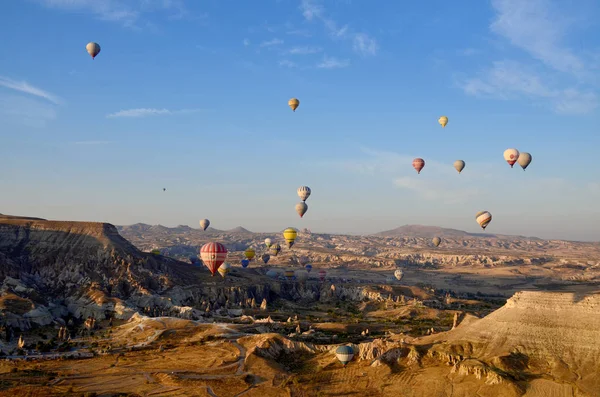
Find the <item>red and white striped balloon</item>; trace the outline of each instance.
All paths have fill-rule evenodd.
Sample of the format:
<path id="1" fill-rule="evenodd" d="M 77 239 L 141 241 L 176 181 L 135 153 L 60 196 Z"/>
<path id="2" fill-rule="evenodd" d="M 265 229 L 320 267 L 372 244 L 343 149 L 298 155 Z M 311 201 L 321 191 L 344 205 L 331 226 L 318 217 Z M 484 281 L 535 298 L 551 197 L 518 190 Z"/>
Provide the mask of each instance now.
<path id="1" fill-rule="evenodd" d="M 226 248 L 223 244 L 216 242 L 211 242 L 202 246 L 200 250 L 200 255 L 202 260 L 207 268 L 209 269 L 213 277 L 221 265 L 225 261 L 228 252 Z"/>

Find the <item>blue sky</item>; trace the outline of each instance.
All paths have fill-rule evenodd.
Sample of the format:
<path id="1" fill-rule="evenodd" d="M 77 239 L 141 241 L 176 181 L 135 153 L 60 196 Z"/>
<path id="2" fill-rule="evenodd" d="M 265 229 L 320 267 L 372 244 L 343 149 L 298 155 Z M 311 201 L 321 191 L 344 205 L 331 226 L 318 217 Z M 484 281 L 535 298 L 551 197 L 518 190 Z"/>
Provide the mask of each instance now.
<path id="1" fill-rule="evenodd" d="M 576 8 L 561 1 L 539 0 L 446 1 L 408 2 L 341 0 L 188 1 L 164 0 L 29 0 L 0 3 L 0 70 L 0 185 L 0 212 L 57 219 L 104 221 L 116 224 L 148 223 L 197 225 L 198 219 L 209 218 L 215 228 L 226 229 L 241 225 L 253 231 L 274 231 L 289 226 L 310 228 L 316 232 L 371 233 L 413 223 L 477 231 L 474 214 L 485 209 L 494 215 L 487 232 L 600 241 L 600 167 L 598 160 L 600 138 L 597 132 L 600 55 L 600 2 L 579 0 Z M 533 162 L 525 172 L 504 162 L 502 152 L 511 147 L 532 153 Z M 296 188 L 302 184 L 312 187 L 308 213 L 302 220 L 295 214 Z M 88 41 L 99 42 L 103 50 L 94 61 L 84 50 Z M 412 157 L 423 157 L 427 164 L 419 176 L 411 167 Z M 456 159 L 464 159 L 467 168 L 459 176 L 451 166 Z M 290 97 L 300 98 L 300 107 L 294 114 L 286 105 Z M 451 120 L 444 130 L 436 122 L 442 114 Z"/>

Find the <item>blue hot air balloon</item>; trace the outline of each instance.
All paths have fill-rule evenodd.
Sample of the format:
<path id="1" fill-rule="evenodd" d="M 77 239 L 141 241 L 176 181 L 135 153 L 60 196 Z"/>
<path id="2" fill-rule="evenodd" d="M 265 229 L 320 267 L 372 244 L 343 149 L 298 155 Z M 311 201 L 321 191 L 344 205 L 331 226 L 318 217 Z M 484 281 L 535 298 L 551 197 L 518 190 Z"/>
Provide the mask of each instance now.
<path id="1" fill-rule="evenodd" d="M 312 265 L 311 264 L 307 264 L 306 263 L 305 268 L 308 273 L 310 273 L 312 269 Z"/>
<path id="2" fill-rule="evenodd" d="M 339 346 L 336 350 L 335 354 L 338 359 L 344 366 L 349 362 L 351 361 L 354 355 L 354 351 L 352 347 L 350 346 Z"/>
<path id="3" fill-rule="evenodd" d="M 246 259 L 242 259 L 241 262 L 241 264 L 243 268 L 247 268 L 250 262 L 250 260 Z"/>

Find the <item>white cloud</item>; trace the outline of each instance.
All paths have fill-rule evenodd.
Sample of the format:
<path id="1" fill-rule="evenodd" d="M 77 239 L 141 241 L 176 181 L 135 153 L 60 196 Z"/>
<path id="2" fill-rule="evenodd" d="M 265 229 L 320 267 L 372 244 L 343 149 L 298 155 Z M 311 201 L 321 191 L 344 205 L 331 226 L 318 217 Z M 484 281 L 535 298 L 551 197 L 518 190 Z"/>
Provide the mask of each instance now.
<path id="1" fill-rule="evenodd" d="M 284 41 L 276 38 L 268 41 L 263 41 L 260 45 L 260 47 L 267 47 L 276 46 L 284 43 Z"/>
<path id="2" fill-rule="evenodd" d="M 61 104 L 62 100 L 58 97 L 39 88 L 35 87 L 24 81 L 18 81 L 10 79 L 6 77 L 0 76 L 0 86 L 31 95 L 41 98 L 45 99 L 55 104 Z"/>
<path id="3" fill-rule="evenodd" d="M 279 65 L 285 67 L 292 68 L 297 67 L 297 64 L 291 61 L 287 60 L 281 60 L 280 62 L 279 60 Z"/>
<path id="4" fill-rule="evenodd" d="M 124 117 L 137 118 L 160 115 L 173 115 L 194 113 L 202 111 L 202 109 L 186 109 L 176 110 L 172 111 L 167 109 L 143 108 L 138 108 L 134 109 L 123 110 L 110 114 L 105 117 L 110 118 L 117 118 Z"/>
<path id="5" fill-rule="evenodd" d="M 353 47 L 355 51 L 364 56 L 367 55 L 376 55 L 378 47 L 377 42 L 373 39 L 367 35 L 363 33 L 359 33 L 354 36 L 354 40 Z"/>
<path id="6" fill-rule="evenodd" d="M 317 68 L 327 69 L 331 69 L 344 68 L 348 66 L 349 66 L 350 62 L 349 60 L 340 60 L 336 58 L 332 57 L 329 57 L 325 56 L 322 62 L 317 65 Z"/>
<path id="7" fill-rule="evenodd" d="M 142 15 L 148 13 L 169 11 L 169 19 L 180 18 L 188 13 L 182 0 L 37 0 L 37 2 L 49 8 L 58 9 L 73 12 L 86 12 L 94 15 L 102 20 L 122 23 L 125 27 L 138 28 L 137 24 L 140 20 Z"/>
<path id="8" fill-rule="evenodd" d="M 572 114 L 588 113 L 598 108 L 598 95 L 590 88 L 597 80 L 594 68 L 595 60 L 584 60 L 583 54 L 577 55 L 574 50 L 563 45 L 569 28 L 573 23 L 573 19 L 557 8 L 559 3 L 553 3 L 549 0 L 492 0 L 492 5 L 496 12 L 496 16 L 489 28 L 492 32 L 507 40 L 514 46 L 523 50 L 531 57 L 530 61 L 499 60 L 492 63 L 491 67 L 481 72 L 475 77 L 464 80 L 459 84 L 466 94 L 494 99 L 524 99 L 546 103 L 557 113 Z"/>
<path id="9" fill-rule="evenodd" d="M 339 26 L 337 22 L 327 16 L 323 5 L 317 0 L 302 0 L 300 8 L 305 19 L 310 22 L 315 21 L 319 21 L 324 25 L 330 36 L 334 39 L 351 39 L 353 42 L 353 50 L 362 55 L 376 55 L 378 49 L 378 45 L 375 39 L 364 33 L 352 33 L 347 25 Z"/>
<path id="10" fill-rule="evenodd" d="M 304 55 L 315 54 L 323 51 L 323 49 L 319 47 L 303 46 L 305 47 L 295 47 L 291 48 L 288 52 L 289 54 L 300 55 Z"/>

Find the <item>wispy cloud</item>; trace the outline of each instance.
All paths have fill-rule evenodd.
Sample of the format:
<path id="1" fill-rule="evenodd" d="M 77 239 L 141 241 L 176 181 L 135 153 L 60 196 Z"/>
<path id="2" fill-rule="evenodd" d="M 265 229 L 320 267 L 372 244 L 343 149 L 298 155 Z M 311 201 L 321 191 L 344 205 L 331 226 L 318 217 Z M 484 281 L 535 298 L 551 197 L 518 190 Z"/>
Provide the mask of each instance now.
<path id="1" fill-rule="evenodd" d="M 345 60 L 341 60 L 333 57 L 329 57 L 325 56 L 323 60 L 323 61 L 318 64 L 317 63 L 317 68 L 327 69 L 331 69 L 344 68 L 350 65 L 350 61 L 346 59 Z"/>
<path id="2" fill-rule="evenodd" d="M 526 52 L 531 59 L 529 61 L 501 60 L 496 61 L 486 70 L 480 72 L 477 76 L 463 80 L 459 84 L 466 94 L 497 99 L 525 99 L 547 103 L 555 112 L 575 114 L 591 112 L 598 107 L 598 94 L 589 88 L 597 83 L 597 72 L 593 69 L 597 63 L 593 60 L 586 60 L 583 53 L 579 54 L 562 44 L 575 20 L 557 8 L 559 4 L 548 0 L 492 0 L 492 5 L 496 13 L 495 19 L 490 26 L 490 31 L 506 40 L 512 45 Z"/>
<path id="3" fill-rule="evenodd" d="M 300 55 L 306 55 L 319 53 L 323 51 L 324 50 L 320 47 L 305 46 L 301 47 L 294 47 L 289 50 L 288 51 L 289 54 Z"/>
<path id="4" fill-rule="evenodd" d="M 6 77 L 0 76 L 0 86 L 34 96 L 45 99 L 55 104 L 61 104 L 63 101 L 59 97 L 41 89 L 37 87 L 31 85 L 25 81 L 18 81 L 10 79 Z"/>
<path id="5" fill-rule="evenodd" d="M 189 13 L 188 12 L 182 0 L 35 0 L 39 3 L 47 7 L 72 12 L 86 12 L 91 14 L 102 20 L 116 22 L 131 28 L 139 28 L 138 24 L 143 14 L 148 14 L 158 12 L 168 12 L 167 18 L 172 19 L 181 18 Z"/>
<path id="6" fill-rule="evenodd" d="M 48 122 L 57 118 L 57 111 L 55 106 L 46 102 L 37 100 L 30 97 L 14 95 L 8 95 L 0 94 L 0 114 L 2 119 L 0 123 L 3 124 L 7 121 L 11 121 L 32 127 L 44 127 Z"/>
<path id="7" fill-rule="evenodd" d="M 260 47 L 270 47 L 280 45 L 284 43 L 284 41 L 280 39 L 274 38 L 274 39 L 266 41 L 262 41 L 264 42 L 260 43 Z"/>
<path id="8" fill-rule="evenodd" d="M 297 65 L 297 64 L 291 61 L 287 60 L 281 60 L 280 62 L 279 60 L 279 65 L 283 67 L 293 68 L 298 66 Z"/>
<path id="9" fill-rule="evenodd" d="M 174 110 L 150 108 L 137 108 L 133 109 L 123 110 L 110 114 L 105 117 L 110 118 L 121 118 L 125 117 L 134 118 L 139 118 L 152 116 L 165 115 L 172 115 L 187 114 L 194 113 L 202 111 L 202 109 L 188 109 Z"/>
<path id="10" fill-rule="evenodd" d="M 243 45 L 245 46 L 249 46 L 250 44 L 250 40 L 246 38 L 243 41 Z"/>
<path id="11" fill-rule="evenodd" d="M 324 26 L 330 36 L 334 39 L 352 39 L 354 51 L 363 56 L 370 55 L 376 55 L 378 50 L 378 45 L 375 39 L 364 33 L 353 33 L 347 25 L 340 26 L 336 21 L 327 16 L 324 6 L 317 0 L 301 0 L 300 9 L 305 19 L 310 22 L 315 21 L 320 21 Z"/>

